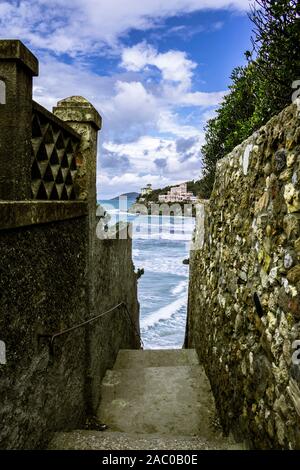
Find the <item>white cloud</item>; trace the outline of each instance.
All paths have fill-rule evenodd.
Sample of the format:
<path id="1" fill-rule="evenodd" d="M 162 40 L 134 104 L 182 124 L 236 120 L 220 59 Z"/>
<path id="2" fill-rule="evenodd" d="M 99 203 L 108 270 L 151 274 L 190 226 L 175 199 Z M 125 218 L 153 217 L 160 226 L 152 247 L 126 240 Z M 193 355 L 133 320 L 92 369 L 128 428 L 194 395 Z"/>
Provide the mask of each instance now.
<path id="1" fill-rule="evenodd" d="M 177 140 L 172 138 L 153 137 L 145 135 L 132 142 L 117 143 L 113 142 L 105 142 L 103 145 L 105 153 L 111 154 L 112 158 L 116 155 L 126 158 L 130 161 L 131 167 L 130 171 L 115 176 L 113 168 L 111 172 L 105 168 L 101 168 L 101 157 L 98 178 L 101 183 L 102 192 L 108 197 L 118 194 L 119 187 L 125 188 L 129 186 L 131 191 L 139 191 L 141 187 L 147 183 L 152 183 L 154 187 L 160 187 L 174 184 L 199 177 L 200 169 L 200 164 L 201 146 L 203 142 L 201 133 L 195 129 L 193 138 L 184 137 Z"/>
<path id="2" fill-rule="evenodd" d="M 40 76 L 34 79 L 34 98 L 50 110 L 60 100 L 69 96 L 80 94 L 90 101 L 99 111 L 103 118 L 103 130 L 106 135 L 123 135 L 134 130 L 144 133 L 146 126 L 153 125 L 158 118 L 159 106 L 154 96 L 148 92 L 141 82 L 131 81 L 127 74 L 115 74 L 111 76 L 101 76 L 86 67 L 83 67 L 80 61 L 71 65 L 62 62 L 50 56 L 45 56 L 40 64 Z"/>
<path id="3" fill-rule="evenodd" d="M 193 106 L 210 107 L 218 105 L 222 100 L 226 93 L 225 91 L 211 92 L 199 92 L 201 91 L 192 92 L 185 87 L 179 86 L 171 86 L 168 84 L 164 84 L 163 88 L 164 90 L 164 96 L 167 101 L 175 103 L 176 102 L 177 106 Z"/>
<path id="4" fill-rule="evenodd" d="M 179 102 L 182 104 L 187 105 L 198 106 L 202 106 L 206 107 L 215 106 L 221 102 L 224 97 L 225 91 L 220 91 L 222 92 L 212 92 L 208 93 L 202 92 L 191 92 L 187 93 L 180 97 L 179 98 Z"/>
<path id="5" fill-rule="evenodd" d="M 155 187 L 160 187 L 168 184 L 169 180 L 158 175 L 154 175 L 150 173 L 140 176 L 133 172 L 127 172 L 121 176 L 117 176 L 111 177 L 105 174 L 101 173 L 98 177 L 98 195 L 101 191 L 101 198 L 106 199 L 117 196 L 125 192 L 133 191 L 140 192 L 141 187 L 145 186 L 146 184 L 151 183 Z"/>
<path id="6" fill-rule="evenodd" d="M 157 53 L 159 52 L 145 42 L 143 42 L 132 47 L 124 49 L 122 55 L 122 66 L 131 71 L 142 71 L 148 64 L 156 67 L 161 71 L 163 80 L 181 83 L 185 88 L 190 86 L 193 72 L 192 71 L 196 68 L 197 64 L 187 58 L 187 54 L 184 52 L 176 50 L 170 50 L 164 53 Z"/>
<path id="7" fill-rule="evenodd" d="M 101 48 L 105 43 L 115 48 L 120 37 L 125 34 L 131 29 L 147 30 L 168 17 L 202 10 L 233 9 L 243 12 L 249 8 L 249 0 L 126 0 L 70 0 L 12 0 L 0 2 L 0 29 L 2 37 L 17 37 L 23 39 L 36 49 L 44 48 L 57 53 L 67 53 L 73 56 L 82 53 L 102 53 Z"/>
<path id="8" fill-rule="evenodd" d="M 157 131 L 184 137 L 199 134 L 199 128 L 180 122 L 180 117 L 172 108 L 178 108 L 182 105 L 210 107 L 216 104 L 223 95 L 223 92 L 210 93 L 192 92 L 179 92 L 176 86 L 167 88 L 161 87 L 156 88 L 156 96 L 141 81 L 133 81 L 125 74 L 116 74 L 112 76 L 101 76 L 85 67 L 79 61 L 71 65 L 63 63 L 52 57 L 44 57 L 40 65 L 40 76 L 34 81 L 34 98 L 50 110 L 58 101 L 68 96 L 80 94 L 92 102 L 102 115 L 105 138 L 111 139 L 112 135 L 116 138 L 126 138 L 127 134 L 135 136 L 138 134 L 142 135 L 151 129 Z"/>
<path id="9" fill-rule="evenodd" d="M 188 59 L 186 52 L 175 50 L 170 50 L 164 53 L 160 53 L 153 47 L 145 42 L 137 44 L 132 47 L 124 48 L 122 54 L 122 60 L 121 64 L 127 71 L 140 72 L 146 69 L 148 65 L 154 66 L 161 72 L 162 80 L 161 82 L 163 94 L 161 98 L 166 102 L 171 103 L 176 103 L 176 106 L 199 106 L 208 107 L 215 106 L 220 103 L 225 93 L 224 91 L 207 93 L 203 92 L 191 92 L 193 73 L 197 66 L 196 63 Z"/>
<path id="10" fill-rule="evenodd" d="M 48 55 L 43 55 L 40 61 L 40 76 L 34 79 L 34 97 L 43 105 L 49 109 L 56 105 L 57 101 L 66 97 L 79 94 L 85 97 L 89 100 L 101 111 L 103 100 L 110 96 L 115 84 L 116 80 L 122 79 L 122 76 L 116 76 L 112 77 L 106 76 L 101 76 L 94 72 L 89 68 L 82 65 L 80 61 L 76 61 L 72 64 L 65 63 Z"/>
<path id="11" fill-rule="evenodd" d="M 183 124 L 180 120 L 179 116 L 171 110 L 167 109 L 168 110 L 162 110 L 159 117 L 158 124 L 158 128 L 161 133 L 165 133 L 180 137 L 187 138 L 200 134 L 200 129 L 196 127 L 191 125 Z"/>
<path id="12" fill-rule="evenodd" d="M 174 103 L 178 104 L 172 96 L 166 97 L 162 86 L 155 96 L 142 82 L 134 80 L 124 74 L 117 74 L 111 77 L 102 77 L 83 66 L 80 61 L 71 65 L 63 63 L 52 57 L 45 56 L 41 64 L 41 76 L 35 80 L 35 99 L 50 109 L 59 100 L 71 95 L 81 94 L 91 101 L 103 116 L 104 125 L 100 135 L 99 167 L 98 186 L 103 196 L 113 196 L 128 190 L 138 190 L 143 184 L 150 182 L 157 187 L 199 177 L 200 170 L 200 150 L 204 136 L 200 125 L 185 123 L 179 113 L 174 109 Z M 187 152 L 183 152 L 183 148 L 190 138 L 195 140 Z M 183 141 L 180 146 L 176 144 Z"/>
<path id="13" fill-rule="evenodd" d="M 103 102 L 101 107 L 105 116 L 108 120 L 108 126 L 112 127 L 115 133 L 122 132 L 130 133 L 131 130 L 139 131 L 138 130 L 144 131 L 147 125 L 154 125 L 158 115 L 159 109 L 157 101 L 153 95 L 147 91 L 141 82 L 133 81 L 129 82 L 121 81 L 117 81 L 114 88 L 115 91 L 115 95 L 111 97 L 107 97 Z"/>
<path id="14" fill-rule="evenodd" d="M 123 47 L 121 38 L 131 29 L 147 30 L 154 27 L 161 28 L 165 19 L 171 16 L 207 9 L 218 9 L 223 8 L 243 11 L 248 8 L 248 0 L 130 0 L 37 0 L 0 1 L 0 37 L 19 38 L 37 53 L 40 60 L 40 76 L 34 81 L 34 98 L 49 109 L 59 100 L 68 96 L 80 94 L 88 99 L 100 112 L 103 118 L 103 128 L 101 133 L 100 164 L 99 169 L 101 194 L 112 195 L 136 189 L 149 182 L 158 187 L 199 177 L 200 170 L 200 150 L 204 139 L 202 122 L 224 95 L 222 91 L 206 93 L 193 89 L 193 77 L 196 72 L 197 64 L 183 51 L 173 49 L 161 53 L 145 41 L 132 47 Z M 110 76 L 100 76 L 89 59 L 91 55 L 100 56 L 109 54 L 115 59 L 121 58 L 122 69 L 112 69 Z M 180 113 L 184 107 L 193 107 L 196 117 Z M 63 53 L 71 56 L 72 60 L 66 61 Z M 101 168 L 101 155 L 104 163 Z"/>
<path id="15" fill-rule="evenodd" d="M 158 137 L 154 137 L 145 135 L 132 142 L 117 143 L 113 142 L 106 142 L 104 145 L 105 149 L 120 155 L 128 156 L 132 165 L 137 173 L 151 172 L 155 171 L 155 165 L 154 160 L 159 156 L 158 152 L 162 153 L 167 158 L 171 156 L 171 149 L 168 147 L 169 143 L 172 147 L 174 143 L 165 139 L 163 140 Z"/>

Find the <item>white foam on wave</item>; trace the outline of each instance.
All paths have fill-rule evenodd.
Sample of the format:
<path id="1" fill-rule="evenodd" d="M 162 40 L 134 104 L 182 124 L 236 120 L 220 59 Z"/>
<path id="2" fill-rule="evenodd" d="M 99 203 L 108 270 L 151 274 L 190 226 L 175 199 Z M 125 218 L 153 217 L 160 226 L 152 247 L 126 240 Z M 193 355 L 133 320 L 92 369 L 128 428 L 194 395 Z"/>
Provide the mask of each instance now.
<path id="1" fill-rule="evenodd" d="M 140 266 L 138 267 L 143 267 L 146 272 L 171 274 L 183 276 L 188 276 L 188 271 L 187 266 L 183 264 L 181 258 L 163 257 L 157 257 L 153 252 L 150 257 L 139 261 Z"/>
<path id="2" fill-rule="evenodd" d="M 134 258 L 138 258 L 139 257 L 141 253 L 140 249 L 136 248 L 133 248 L 132 250 L 132 254 Z"/>
<path id="3" fill-rule="evenodd" d="M 174 237 L 177 238 L 177 236 L 187 238 L 185 239 L 191 240 L 192 238 L 193 231 L 186 230 L 184 227 L 171 226 L 169 227 L 159 227 L 155 228 L 148 226 L 150 227 L 139 227 L 137 230 L 137 227 L 133 227 L 133 238 L 141 238 L 145 236 L 154 239 L 164 238 L 166 239 Z"/>
<path id="4" fill-rule="evenodd" d="M 190 219 L 182 217 L 176 219 L 172 218 L 167 218 L 165 219 L 161 217 L 159 218 L 153 219 L 153 217 L 145 217 L 137 216 L 139 217 L 135 217 L 136 223 L 140 224 L 141 225 L 162 226 L 174 225 L 174 226 L 178 225 L 182 225 L 191 227 L 195 226 L 195 222 L 194 219 Z"/>
<path id="5" fill-rule="evenodd" d="M 147 349 L 154 350 L 159 350 L 164 349 L 168 350 L 173 349 L 180 349 L 182 348 L 183 340 L 182 342 L 178 341 L 178 343 L 173 344 L 175 343 L 170 344 L 168 343 L 164 344 L 160 338 L 157 342 L 152 341 L 148 343 L 146 340 L 143 340 L 145 348 Z"/>
<path id="6" fill-rule="evenodd" d="M 141 320 L 141 325 L 142 329 L 146 329 L 154 325 L 160 321 L 169 319 L 183 307 L 186 305 L 186 295 L 183 295 L 177 299 L 173 302 L 164 307 L 161 308 L 149 315 L 145 318 Z"/>
<path id="7" fill-rule="evenodd" d="M 187 280 L 184 280 L 182 281 L 172 289 L 171 293 L 174 295 L 178 295 L 182 293 L 182 292 L 186 290 L 187 286 Z"/>
<path id="8" fill-rule="evenodd" d="M 185 234 L 179 233 L 163 233 L 165 232 L 159 233 L 142 233 L 136 232 L 132 235 L 134 239 L 143 239 L 148 240 L 146 239 L 159 240 L 164 240 L 185 241 L 191 241 L 191 234 L 189 233 L 183 233 Z"/>
<path id="9" fill-rule="evenodd" d="M 141 230 L 145 229 L 149 229 L 154 232 L 162 231 L 177 230 L 184 230 L 184 231 L 192 233 L 194 229 L 194 223 L 188 223 L 182 219 L 177 221 L 169 222 L 164 222 L 160 221 L 159 223 L 153 223 L 153 221 L 148 220 L 142 221 L 138 219 L 135 219 L 134 224 L 137 227 Z"/>

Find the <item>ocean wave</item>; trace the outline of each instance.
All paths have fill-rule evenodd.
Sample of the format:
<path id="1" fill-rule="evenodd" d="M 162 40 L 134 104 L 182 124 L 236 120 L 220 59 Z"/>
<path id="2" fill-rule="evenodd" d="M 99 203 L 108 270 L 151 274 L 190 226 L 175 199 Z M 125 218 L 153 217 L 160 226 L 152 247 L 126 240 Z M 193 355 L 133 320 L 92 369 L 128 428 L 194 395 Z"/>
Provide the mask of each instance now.
<path id="1" fill-rule="evenodd" d="M 172 295 L 178 295 L 180 294 L 187 289 L 187 280 L 183 280 L 171 290 Z"/>
<path id="2" fill-rule="evenodd" d="M 153 217 L 135 217 L 136 224 L 142 225 L 161 226 L 176 225 L 174 226 L 182 225 L 190 227 L 194 227 L 195 223 L 194 219 L 190 219 L 182 217 L 174 218 L 173 217 L 169 218 L 158 217 L 153 220 Z"/>
<path id="3" fill-rule="evenodd" d="M 134 224 L 133 227 L 133 233 L 136 234 L 144 233 L 157 234 L 168 234 L 179 233 L 188 235 L 191 239 L 191 237 L 193 233 L 193 227 L 179 224 L 158 225 L 148 224 Z"/>
<path id="4" fill-rule="evenodd" d="M 191 240 L 191 234 L 187 233 L 184 234 L 180 233 L 163 233 L 165 232 L 159 233 L 148 233 L 136 232 L 133 234 L 133 238 L 138 240 L 140 239 L 145 240 L 149 239 L 154 240 L 168 240 L 181 241 L 185 241 L 190 242 Z"/>
<path id="5" fill-rule="evenodd" d="M 140 256 L 141 252 L 141 250 L 137 248 L 133 248 L 132 251 L 132 253 L 133 257 L 138 258 Z"/>
<path id="6" fill-rule="evenodd" d="M 144 268 L 145 272 L 160 273 L 172 274 L 182 276 L 188 276 L 188 271 L 187 266 L 182 263 L 182 258 L 177 258 L 155 257 L 153 252 L 151 257 L 138 261 L 139 267 Z"/>
<path id="7" fill-rule="evenodd" d="M 159 322 L 163 320 L 168 320 L 182 308 L 186 305 L 186 295 L 182 295 L 182 296 L 166 306 L 161 308 L 149 315 L 145 318 L 141 320 L 141 326 L 142 330 L 153 326 Z"/>
<path id="8" fill-rule="evenodd" d="M 153 340 L 148 343 L 147 340 L 144 340 L 144 347 L 145 345 L 146 349 L 156 350 L 167 349 L 165 350 L 176 349 L 181 349 L 182 347 L 183 341 L 179 341 L 175 343 L 173 341 L 171 344 L 168 342 L 164 343 L 159 337 L 157 341 L 158 342 L 153 341 Z"/>

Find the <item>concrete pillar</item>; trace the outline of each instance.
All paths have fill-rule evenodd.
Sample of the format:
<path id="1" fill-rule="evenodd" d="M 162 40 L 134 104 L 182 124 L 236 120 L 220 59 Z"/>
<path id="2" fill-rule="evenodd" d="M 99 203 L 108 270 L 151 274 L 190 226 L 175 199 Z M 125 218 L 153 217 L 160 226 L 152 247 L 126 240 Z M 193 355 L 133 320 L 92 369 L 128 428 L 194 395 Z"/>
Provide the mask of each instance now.
<path id="1" fill-rule="evenodd" d="M 66 122 L 81 136 L 81 140 L 79 150 L 76 159 L 78 171 L 75 181 L 75 191 L 79 200 L 86 200 L 88 204 L 88 216 L 87 235 L 88 243 L 87 266 L 87 289 L 88 319 L 100 312 L 96 309 L 95 300 L 96 272 L 95 265 L 101 261 L 95 257 L 95 247 L 97 242 L 96 235 L 96 178 L 97 156 L 97 140 L 98 132 L 101 128 L 102 121 L 101 117 L 95 108 L 85 98 L 78 96 L 73 96 L 58 102 L 57 106 L 53 108 L 53 112 L 57 117 Z M 93 408 L 93 375 L 91 371 L 92 358 L 93 354 L 92 345 L 92 339 L 94 332 L 95 325 L 91 324 L 86 330 L 86 385 L 85 389 L 86 401 L 86 415 L 92 415 L 95 411 Z"/>
<path id="2" fill-rule="evenodd" d="M 38 75 L 38 59 L 18 40 L 0 40 L 0 200 L 24 200 L 31 199 L 31 166 L 32 160 L 31 145 L 32 95 L 32 77 Z"/>
<path id="3" fill-rule="evenodd" d="M 101 128 L 102 121 L 101 117 L 93 105 L 84 98 L 79 96 L 73 96 L 58 102 L 56 108 L 53 108 L 53 112 L 57 117 L 66 122 L 81 136 L 81 141 L 77 160 L 78 174 L 77 172 L 76 182 L 78 198 L 82 200 L 87 200 L 90 211 L 95 217 L 96 203 L 96 176 L 97 154 L 97 138 L 98 132 Z"/>

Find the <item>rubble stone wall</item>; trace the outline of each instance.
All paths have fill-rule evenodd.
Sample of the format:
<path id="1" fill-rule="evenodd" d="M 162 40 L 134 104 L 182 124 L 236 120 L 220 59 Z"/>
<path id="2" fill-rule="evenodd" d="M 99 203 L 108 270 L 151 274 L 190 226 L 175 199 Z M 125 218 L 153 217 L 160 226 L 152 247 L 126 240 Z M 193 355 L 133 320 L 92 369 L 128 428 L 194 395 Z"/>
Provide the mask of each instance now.
<path id="1" fill-rule="evenodd" d="M 187 347 L 196 347 L 210 379 L 221 421 L 226 431 L 233 431 L 239 439 L 244 436 L 254 448 L 300 448 L 300 355 L 296 349 L 300 334 L 300 135 L 298 107 L 294 103 L 280 113 L 218 163 L 214 189 L 209 202 L 203 205 L 195 236 L 195 250 L 191 251 L 190 268 L 189 301 L 186 343 Z"/>

